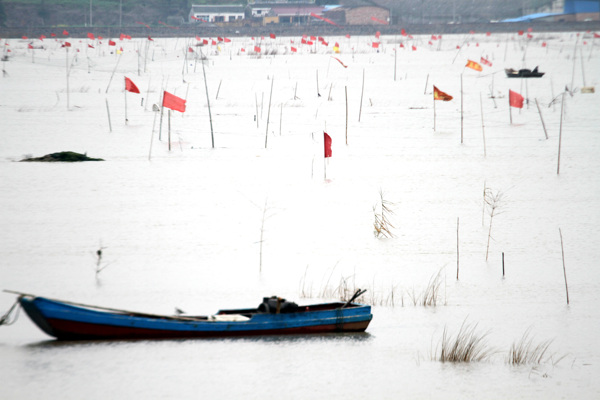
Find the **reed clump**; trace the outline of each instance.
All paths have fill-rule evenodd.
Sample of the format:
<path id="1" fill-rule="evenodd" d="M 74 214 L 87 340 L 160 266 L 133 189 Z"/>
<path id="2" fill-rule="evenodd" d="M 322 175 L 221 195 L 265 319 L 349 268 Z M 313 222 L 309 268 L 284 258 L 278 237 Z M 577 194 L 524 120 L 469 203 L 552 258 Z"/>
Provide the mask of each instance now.
<path id="1" fill-rule="evenodd" d="M 509 351 L 507 362 L 512 365 L 539 365 L 553 359 L 553 354 L 548 354 L 549 348 L 553 341 L 551 340 L 547 340 L 536 344 L 530 334 L 529 328 L 523 335 L 520 340 L 513 342 Z M 552 363 L 555 364 L 566 356 L 562 356 L 557 360 Z"/>
<path id="2" fill-rule="evenodd" d="M 439 346 L 436 350 L 433 358 L 437 361 L 459 363 L 484 361 L 489 359 L 495 352 L 492 348 L 488 346 L 486 339 L 490 331 L 482 333 L 477 332 L 477 324 L 467 324 L 465 321 L 456 335 L 452 336 L 445 326 Z"/>

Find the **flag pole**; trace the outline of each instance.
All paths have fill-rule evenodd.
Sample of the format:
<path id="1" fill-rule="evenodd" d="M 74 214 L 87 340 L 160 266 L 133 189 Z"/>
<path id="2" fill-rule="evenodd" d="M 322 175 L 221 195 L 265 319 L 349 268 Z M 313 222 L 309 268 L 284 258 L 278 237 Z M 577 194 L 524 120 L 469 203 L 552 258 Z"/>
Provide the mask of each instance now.
<path id="1" fill-rule="evenodd" d="M 159 141 L 161 140 L 162 130 L 162 123 L 164 111 L 164 91 L 163 89 L 163 94 L 161 100 L 161 111 L 159 123 Z"/>
<path id="2" fill-rule="evenodd" d="M 557 168 L 557 175 L 559 174 L 560 170 L 560 158 L 561 152 L 562 132 L 563 116 L 565 96 L 565 92 L 562 93 L 561 110 L 560 120 L 559 139 L 558 153 Z"/>
<path id="3" fill-rule="evenodd" d="M 212 148 L 214 148 L 214 134 L 212 122 L 212 117 L 209 97 L 207 83 L 205 71 L 204 58 L 205 58 L 203 53 L 201 49 L 198 50 L 200 50 L 201 60 L 203 70 L 203 74 L 205 86 L 205 90 L 206 94 L 208 110 L 209 114 L 209 118 L 211 130 L 211 136 Z M 206 60 L 208 61 L 208 59 L 206 56 Z"/>
<path id="4" fill-rule="evenodd" d="M 348 143 L 348 99 L 347 90 L 347 86 L 345 86 L 345 91 L 346 109 L 346 130 L 345 134 L 346 138 L 346 146 Z"/>
<path id="5" fill-rule="evenodd" d="M 169 108 L 168 113 L 168 150 L 171 151 L 171 111 Z"/>
<path id="6" fill-rule="evenodd" d="M 69 58 L 68 55 L 69 51 L 69 47 L 66 47 L 66 74 L 67 94 L 67 110 L 68 110 L 70 106 L 69 95 L 69 61 L 68 63 Z"/>
<path id="7" fill-rule="evenodd" d="M 512 109 L 510 102 L 510 89 L 509 92 L 509 97 L 508 95 L 509 101 L 509 109 L 510 121 L 511 126 L 513 122 L 512 121 L 512 112 L 511 107 Z"/>
<path id="8" fill-rule="evenodd" d="M 125 125 L 129 124 L 128 123 L 127 110 L 127 86 L 125 83 L 124 98 L 125 104 L 124 102 L 125 108 L 124 106 L 125 112 Z M 125 77 L 124 79 L 126 79 Z"/>
<path id="9" fill-rule="evenodd" d="M 541 121 L 544 131 L 546 139 L 547 141 L 548 137 L 547 132 L 544 121 L 542 115 L 541 110 L 538 103 L 537 98 L 535 100 L 538 111 Z"/>
<path id="10" fill-rule="evenodd" d="M 433 127 L 434 133 L 436 130 L 436 111 L 435 94 L 433 97 Z"/>
<path id="11" fill-rule="evenodd" d="M 110 132 L 112 132 L 112 126 L 111 122 L 109 106 L 108 101 L 108 99 L 105 99 L 106 103 L 107 114 L 108 118 L 109 128 Z"/>

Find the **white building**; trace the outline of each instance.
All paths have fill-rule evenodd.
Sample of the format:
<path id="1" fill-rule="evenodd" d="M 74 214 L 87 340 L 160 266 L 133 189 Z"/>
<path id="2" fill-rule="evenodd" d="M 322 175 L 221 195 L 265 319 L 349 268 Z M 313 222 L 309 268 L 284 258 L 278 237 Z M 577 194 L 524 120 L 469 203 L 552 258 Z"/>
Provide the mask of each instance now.
<path id="1" fill-rule="evenodd" d="M 241 5 L 193 5 L 189 14 L 189 22 L 194 23 L 211 22 L 209 23 L 229 22 L 244 19 L 245 11 L 245 6 Z"/>

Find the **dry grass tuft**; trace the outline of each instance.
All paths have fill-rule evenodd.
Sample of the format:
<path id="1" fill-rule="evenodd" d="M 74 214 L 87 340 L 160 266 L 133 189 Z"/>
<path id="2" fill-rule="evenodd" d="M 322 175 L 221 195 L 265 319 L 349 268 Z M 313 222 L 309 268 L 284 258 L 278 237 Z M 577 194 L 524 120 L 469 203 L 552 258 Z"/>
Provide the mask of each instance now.
<path id="1" fill-rule="evenodd" d="M 449 335 L 446 326 L 444 329 L 441 341 L 439 355 L 436 348 L 435 360 L 443 362 L 452 362 L 456 363 L 486 361 L 496 352 L 488 346 L 486 342 L 486 338 L 490 331 L 481 334 L 476 332 L 477 324 L 468 324 L 464 321 L 458 333 L 453 337 Z"/>
<path id="2" fill-rule="evenodd" d="M 547 354 L 549 348 L 552 343 L 552 340 L 547 340 L 535 345 L 533 339 L 530 335 L 530 330 L 528 329 L 519 341 L 513 343 L 510 349 L 507 362 L 512 365 L 539 364 L 546 362 L 552 359 L 553 354 Z M 555 364 L 565 357 L 563 356 L 552 363 Z"/>

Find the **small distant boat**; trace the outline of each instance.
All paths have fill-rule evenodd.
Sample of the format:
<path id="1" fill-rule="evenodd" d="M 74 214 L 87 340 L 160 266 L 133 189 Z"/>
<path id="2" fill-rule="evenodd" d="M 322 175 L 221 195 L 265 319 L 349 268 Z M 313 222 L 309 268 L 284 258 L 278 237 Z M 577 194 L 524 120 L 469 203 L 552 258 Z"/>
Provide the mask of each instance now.
<path id="1" fill-rule="evenodd" d="M 258 308 L 220 310 L 213 316 L 158 315 L 86 305 L 15 292 L 10 292 L 19 294 L 18 301 L 32 321 L 45 333 L 60 340 L 102 340 L 135 339 L 187 338 L 304 334 L 339 332 L 364 332 L 372 319 L 371 306 L 352 303 L 363 291 L 357 291 L 350 301 L 305 305 L 301 306 L 277 297 L 265 298 Z"/>
<path id="2" fill-rule="evenodd" d="M 536 66 L 533 70 L 527 69 L 522 69 L 516 70 L 511 68 L 505 69 L 505 72 L 508 78 L 537 78 L 541 77 L 545 74 L 544 72 L 540 72 L 538 71 L 538 67 Z"/>

